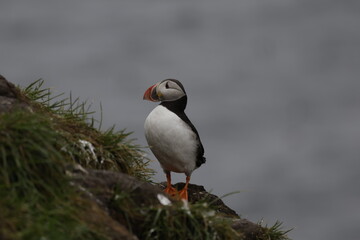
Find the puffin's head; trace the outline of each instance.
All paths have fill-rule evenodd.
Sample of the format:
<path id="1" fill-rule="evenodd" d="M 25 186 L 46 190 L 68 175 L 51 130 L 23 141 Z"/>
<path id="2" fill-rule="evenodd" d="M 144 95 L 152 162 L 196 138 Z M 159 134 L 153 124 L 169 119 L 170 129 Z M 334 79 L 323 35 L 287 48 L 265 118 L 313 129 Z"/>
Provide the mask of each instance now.
<path id="1" fill-rule="evenodd" d="M 182 84 L 178 80 L 174 79 L 166 79 L 162 81 L 161 81 L 150 87 L 146 90 L 144 94 L 143 99 L 155 102 L 159 101 L 163 102 L 168 101 L 174 101 L 179 99 L 186 95 L 185 89 L 184 88 Z"/>

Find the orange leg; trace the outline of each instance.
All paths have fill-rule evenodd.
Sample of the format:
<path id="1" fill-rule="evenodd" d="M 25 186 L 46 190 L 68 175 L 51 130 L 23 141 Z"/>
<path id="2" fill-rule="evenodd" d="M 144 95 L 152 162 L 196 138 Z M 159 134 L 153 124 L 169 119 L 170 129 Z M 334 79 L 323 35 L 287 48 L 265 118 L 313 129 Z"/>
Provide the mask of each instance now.
<path id="1" fill-rule="evenodd" d="M 190 180 L 190 176 L 187 176 L 186 179 L 186 183 L 183 189 L 179 191 L 179 195 L 181 199 L 189 200 L 188 199 L 188 190 L 187 192 L 189 182 Z"/>
<path id="2" fill-rule="evenodd" d="M 167 186 L 164 191 L 164 192 L 173 197 L 177 195 L 178 195 L 178 191 L 173 187 L 172 188 L 171 181 L 171 173 L 169 172 L 166 173 L 167 181 Z"/>

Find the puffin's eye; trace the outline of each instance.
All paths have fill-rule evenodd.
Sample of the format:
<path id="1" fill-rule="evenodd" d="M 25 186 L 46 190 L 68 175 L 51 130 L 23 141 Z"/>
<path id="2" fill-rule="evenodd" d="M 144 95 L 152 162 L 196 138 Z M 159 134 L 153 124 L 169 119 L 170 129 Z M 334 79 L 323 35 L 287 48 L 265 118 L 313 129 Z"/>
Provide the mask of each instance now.
<path id="1" fill-rule="evenodd" d="M 169 87 L 169 82 L 166 82 L 165 88 L 168 89 Z"/>

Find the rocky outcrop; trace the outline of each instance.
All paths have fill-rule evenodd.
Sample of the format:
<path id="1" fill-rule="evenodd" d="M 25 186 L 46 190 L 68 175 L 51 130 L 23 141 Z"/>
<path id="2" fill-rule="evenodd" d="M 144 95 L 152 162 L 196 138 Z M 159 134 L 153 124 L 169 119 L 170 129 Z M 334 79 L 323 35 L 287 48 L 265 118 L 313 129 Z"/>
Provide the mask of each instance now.
<path id="1" fill-rule="evenodd" d="M 162 190 L 164 187 L 165 183 L 154 185 L 137 179 L 129 175 L 110 171 L 85 169 L 84 169 L 78 165 L 67 173 L 71 176 L 73 184 L 76 185 L 81 192 L 94 202 L 107 214 L 114 217 L 115 219 L 119 219 L 116 212 L 112 207 L 112 199 L 114 195 L 114 189 L 118 189 L 127 193 L 131 193 L 132 199 L 137 206 L 160 205 L 161 201 L 158 196 L 164 196 Z M 232 228 L 240 232 L 246 237 L 243 239 L 251 240 L 256 238 L 262 230 L 260 226 L 245 219 L 240 219 L 236 212 L 224 204 L 222 200 L 216 196 L 206 191 L 204 187 L 193 184 L 189 184 L 188 192 L 189 194 L 189 201 L 194 203 L 206 199 L 206 201 L 211 203 L 218 213 L 219 213 L 224 217 L 233 219 Z M 180 189 L 184 186 L 184 183 L 177 183 L 173 187 Z M 171 202 L 176 200 L 168 198 Z"/>
<path id="2" fill-rule="evenodd" d="M 1 75 L 0 76 L 0 113 L 7 112 L 11 111 L 15 109 L 21 109 L 29 111 L 31 111 L 31 109 L 28 104 L 24 101 L 20 99 L 20 96 L 17 88 L 13 84 L 9 82 Z"/>

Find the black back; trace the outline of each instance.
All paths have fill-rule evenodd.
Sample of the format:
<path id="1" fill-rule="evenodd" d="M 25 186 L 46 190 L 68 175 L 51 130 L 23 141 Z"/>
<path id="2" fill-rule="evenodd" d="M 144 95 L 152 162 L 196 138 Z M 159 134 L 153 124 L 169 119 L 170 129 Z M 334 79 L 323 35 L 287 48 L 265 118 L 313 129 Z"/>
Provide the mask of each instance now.
<path id="1" fill-rule="evenodd" d="M 201 165 L 206 162 L 206 158 L 204 156 L 204 149 L 200 139 L 200 137 L 195 127 L 192 123 L 187 116 L 184 111 L 186 107 L 187 103 L 187 97 L 186 95 L 181 98 L 175 101 L 168 101 L 162 102 L 159 104 L 165 107 L 169 110 L 173 112 L 187 124 L 197 136 L 198 145 L 197 148 L 196 165 L 197 169 Z M 179 86 L 183 88 L 180 82 Z"/>

